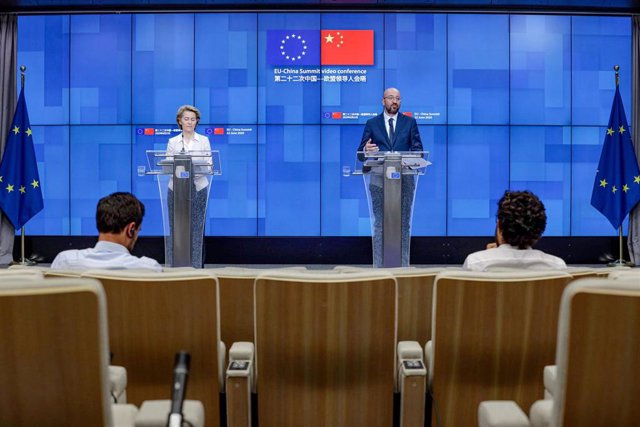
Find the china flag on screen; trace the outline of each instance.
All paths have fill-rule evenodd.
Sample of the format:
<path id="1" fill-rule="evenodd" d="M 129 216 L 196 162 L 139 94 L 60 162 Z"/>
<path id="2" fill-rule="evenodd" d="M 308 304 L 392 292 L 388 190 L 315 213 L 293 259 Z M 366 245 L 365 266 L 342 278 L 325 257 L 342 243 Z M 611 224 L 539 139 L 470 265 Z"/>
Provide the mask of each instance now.
<path id="1" fill-rule="evenodd" d="M 374 34 L 373 30 L 321 30 L 321 65 L 374 65 Z"/>

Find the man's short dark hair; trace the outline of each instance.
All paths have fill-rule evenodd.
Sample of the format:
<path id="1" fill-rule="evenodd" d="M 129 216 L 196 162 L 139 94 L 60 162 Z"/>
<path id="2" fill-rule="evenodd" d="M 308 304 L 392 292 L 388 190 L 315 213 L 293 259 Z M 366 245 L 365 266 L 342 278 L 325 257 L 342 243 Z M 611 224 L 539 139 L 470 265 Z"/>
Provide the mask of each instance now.
<path id="1" fill-rule="evenodd" d="M 544 205 L 536 195 L 528 191 L 506 191 L 498 203 L 498 211 L 497 216 L 500 223 L 500 229 L 505 242 L 520 249 L 524 249 L 530 247 L 539 240 L 546 227 L 547 219 Z"/>
<path id="2" fill-rule="evenodd" d="M 133 194 L 126 192 L 116 192 L 100 199 L 97 205 L 96 216 L 96 222 L 97 228 L 100 233 L 119 233 L 123 231 L 127 225 L 134 221 L 136 228 L 140 226 L 145 212 L 144 204 L 137 199 Z"/>

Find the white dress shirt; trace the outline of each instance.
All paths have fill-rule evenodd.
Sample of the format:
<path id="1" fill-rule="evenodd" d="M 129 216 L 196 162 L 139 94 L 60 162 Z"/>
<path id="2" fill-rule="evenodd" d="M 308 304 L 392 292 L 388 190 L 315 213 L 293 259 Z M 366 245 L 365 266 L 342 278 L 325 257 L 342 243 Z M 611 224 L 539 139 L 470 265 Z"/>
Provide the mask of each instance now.
<path id="1" fill-rule="evenodd" d="M 467 270 L 478 271 L 489 271 L 494 268 L 518 268 L 534 270 L 562 270 L 567 268 L 566 263 L 560 258 L 532 248 L 522 249 L 507 244 L 503 244 L 497 247 L 476 252 L 468 255 L 464 263 L 463 268 Z"/>
<path id="2" fill-rule="evenodd" d="M 146 257 L 136 257 L 130 254 L 129 250 L 125 247 L 116 243 L 105 241 L 97 241 L 95 247 L 81 250 L 67 250 L 58 254 L 51 265 L 51 269 L 143 269 L 157 271 L 162 271 L 162 267 L 156 260 Z"/>
<path id="3" fill-rule="evenodd" d="M 187 153 L 191 151 L 211 151 L 210 143 L 207 137 L 196 133 L 191 141 L 187 142 L 183 140 L 183 133 L 169 139 L 167 149 L 167 155 L 178 154 L 183 150 Z M 209 183 L 207 176 L 203 175 L 194 174 L 194 182 L 197 192 L 207 187 Z M 212 164 L 212 157 L 194 157 L 192 160 L 206 162 L 210 165 Z M 167 187 L 171 190 L 173 190 L 173 177 L 172 176 Z"/>

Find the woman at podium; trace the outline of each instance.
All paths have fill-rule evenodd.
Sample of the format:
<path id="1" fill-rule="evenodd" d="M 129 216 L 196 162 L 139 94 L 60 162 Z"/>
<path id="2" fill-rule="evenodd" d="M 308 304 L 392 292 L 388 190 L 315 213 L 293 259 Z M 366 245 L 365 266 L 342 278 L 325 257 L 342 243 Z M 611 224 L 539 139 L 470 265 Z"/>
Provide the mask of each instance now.
<path id="1" fill-rule="evenodd" d="M 204 227 L 209 190 L 210 186 L 207 174 L 198 173 L 197 163 L 205 163 L 211 168 L 211 157 L 193 157 L 193 176 L 191 192 L 191 256 L 192 266 L 201 269 L 204 263 L 203 249 Z M 167 155 L 178 155 L 183 154 L 187 155 L 205 151 L 210 153 L 211 149 L 208 138 L 195 132 L 201 116 L 200 112 L 196 107 L 189 105 L 183 105 L 177 110 L 176 121 L 183 132 L 169 139 L 167 149 Z M 173 257 L 174 209 L 174 185 L 172 176 L 168 184 L 168 195 L 167 200 L 168 204 L 170 231 L 171 236 L 167 241 L 167 264 L 172 264 Z M 183 203 L 189 203 L 187 198 Z"/>

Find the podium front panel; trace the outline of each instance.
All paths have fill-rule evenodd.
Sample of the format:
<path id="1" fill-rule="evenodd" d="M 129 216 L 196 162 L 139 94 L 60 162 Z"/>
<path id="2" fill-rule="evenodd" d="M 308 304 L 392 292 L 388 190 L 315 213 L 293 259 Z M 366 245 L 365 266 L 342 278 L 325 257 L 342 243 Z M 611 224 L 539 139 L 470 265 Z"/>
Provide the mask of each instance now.
<path id="1" fill-rule="evenodd" d="M 418 178 L 420 171 L 407 166 L 407 164 L 416 165 L 416 159 L 421 159 L 421 153 L 381 153 L 373 158 L 366 158 L 361 168 L 368 200 L 371 224 L 373 255 L 373 267 L 394 267 L 409 266 L 410 260 L 411 226 L 414 202 Z"/>

